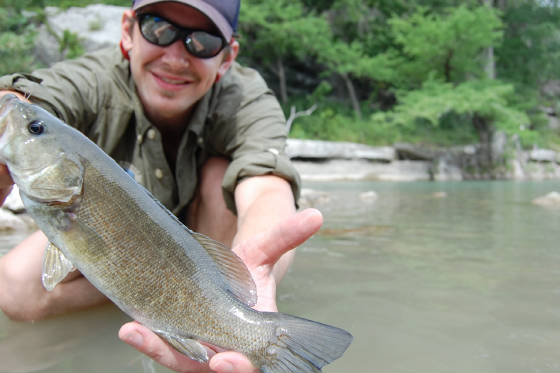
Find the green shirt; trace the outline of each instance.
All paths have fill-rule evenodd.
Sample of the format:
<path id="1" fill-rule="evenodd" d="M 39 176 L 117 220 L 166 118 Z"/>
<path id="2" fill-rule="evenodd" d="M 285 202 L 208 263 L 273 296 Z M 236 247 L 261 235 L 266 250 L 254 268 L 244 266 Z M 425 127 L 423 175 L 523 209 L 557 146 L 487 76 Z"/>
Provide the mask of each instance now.
<path id="1" fill-rule="evenodd" d="M 228 73 L 199 101 L 190 118 L 179 147 L 174 173 L 166 160 L 159 131 L 146 117 L 136 92 L 128 61 L 123 58 L 118 48 L 108 48 L 77 59 L 54 64 L 51 68 L 38 70 L 30 74 L 12 74 L 0 78 L 0 89 L 11 89 L 29 95 L 31 101 L 43 107 L 65 122 L 79 129 L 125 168 L 160 201 L 177 215 L 182 213 L 193 197 L 196 188 L 199 168 L 209 156 L 222 156 L 231 160 L 223 182 L 224 197 L 228 208 L 236 212 L 233 193 L 238 182 L 246 177 L 269 174 L 280 176 L 290 182 L 296 202 L 299 196 L 300 181 L 297 172 L 284 152 L 287 135 L 284 115 L 278 102 L 259 74 L 254 70 L 234 64 Z"/>

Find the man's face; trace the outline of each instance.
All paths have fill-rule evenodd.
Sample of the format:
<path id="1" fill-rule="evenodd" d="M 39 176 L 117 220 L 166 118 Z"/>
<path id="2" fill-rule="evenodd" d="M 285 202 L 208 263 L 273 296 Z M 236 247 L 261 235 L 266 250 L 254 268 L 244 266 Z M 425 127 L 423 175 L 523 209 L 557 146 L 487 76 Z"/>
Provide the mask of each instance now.
<path id="1" fill-rule="evenodd" d="M 127 16 L 134 14 L 130 11 L 123 16 L 123 47 L 129 51 L 131 71 L 135 82 L 137 91 L 147 116 L 158 126 L 162 127 L 173 125 L 184 124 L 193 107 L 208 91 L 216 80 L 217 76 L 223 75 L 227 70 L 235 57 L 237 49 L 230 54 L 223 51 L 213 58 L 203 59 L 192 56 L 185 48 L 183 41 L 179 40 L 166 47 L 160 47 L 146 41 L 140 32 L 138 22 L 135 22 L 133 28 L 125 27 Z M 152 5 L 141 8 L 139 12 L 156 14 L 186 28 L 215 32 L 215 25 L 201 13 L 193 8 L 178 3 L 166 2 Z"/>

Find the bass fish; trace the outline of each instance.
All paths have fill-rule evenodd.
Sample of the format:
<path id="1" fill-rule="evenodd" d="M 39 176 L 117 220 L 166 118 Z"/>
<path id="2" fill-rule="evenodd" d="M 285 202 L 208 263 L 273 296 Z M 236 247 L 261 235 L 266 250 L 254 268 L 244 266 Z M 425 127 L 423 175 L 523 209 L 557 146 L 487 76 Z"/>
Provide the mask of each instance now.
<path id="1" fill-rule="evenodd" d="M 21 197 L 26 209 L 50 241 L 45 253 L 42 280 L 47 290 L 53 289 L 72 269 L 77 269 L 97 288 L 129 316 L 151 329 L 182 353 L 199 362 L 208 362 L 207 353 L 201 342 L 245 354 L 253 364 L 264 372 L 319 372 L 323 366 L 340 357 L 352 342 L 352 336 L 342 329 L 278 312 L 261 312 L 251 308 L 256 302 L 255 284 L 243 262 L 229 249 L 207 237 L 190 230 L 130 176 L 111 158 L 79 131 L 64 123 L 40 107 L 21 101 L 13 95 L 5 95 L 0 100 L 0 163 L 6 164 L 14 181 L 19 187 Z"/>

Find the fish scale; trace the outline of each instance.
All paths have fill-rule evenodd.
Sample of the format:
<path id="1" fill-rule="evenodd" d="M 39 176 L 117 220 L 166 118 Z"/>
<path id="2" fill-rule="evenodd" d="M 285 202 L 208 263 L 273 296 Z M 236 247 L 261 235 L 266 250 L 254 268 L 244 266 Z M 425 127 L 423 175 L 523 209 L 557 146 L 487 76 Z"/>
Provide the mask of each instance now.
<path id="1" fill-rule="evenodd" d="M 130 316 L 156 332 L 181 352 L 198 361 L 207 361 L 206 351 L 200 342 L 244 353 L 262 372 L 317 372 L 325 365 L 342 355 L 352 341 L 352 336 L 342 329 L 281 313 L 256 311 L 248 306 L 254 303 L 254 284 L 246 267 L 234 253 L 220 244 L 189 230 L 96 145 L 79 132 L 40 108 L 20 101 L 14 96 L 6 95 L 0 99 L 0 162 L 5 163 L 18 186 L 24 205 L 51 243 L 47 248 L 43 280 L 47 289 L 53 288 L 71 269 L 70 262 L 98 289 Z"/>

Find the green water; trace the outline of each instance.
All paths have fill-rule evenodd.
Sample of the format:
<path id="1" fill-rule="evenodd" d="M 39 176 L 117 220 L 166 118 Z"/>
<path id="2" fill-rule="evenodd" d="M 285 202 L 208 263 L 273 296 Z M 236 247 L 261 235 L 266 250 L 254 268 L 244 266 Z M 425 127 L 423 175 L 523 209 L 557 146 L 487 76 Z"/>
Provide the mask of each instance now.
<path id="1" fill-rule="evenodd" d="M 317 206 L 325 215 L 325 224 L 321 232 L 300 248 L 295 264 L 279 289 L 279 304 L 281 311 L 340 326 L 353 333 L 355 341 L 342 358 L 326 368 L 326 372 L 416 371 L 558 371 L 560 367 L 560 256 L 559 244 L 560 208 L 546 208 L 530 203 L 533 199 L 553 191 L 560 191 L 560 182 L 346 183 L 307 183 L 305 187 L 326 192 L 330 200 Z M 112 306 L 30 324 L 10 322 L 0 314 L 0 371 L 18 372 L 41 371 L 166 371 L 117 340 L 118 327 L 128 319 Z M 378 197 L 374 202 L 360 198 L 360 193 L 375 191 Z"/>

